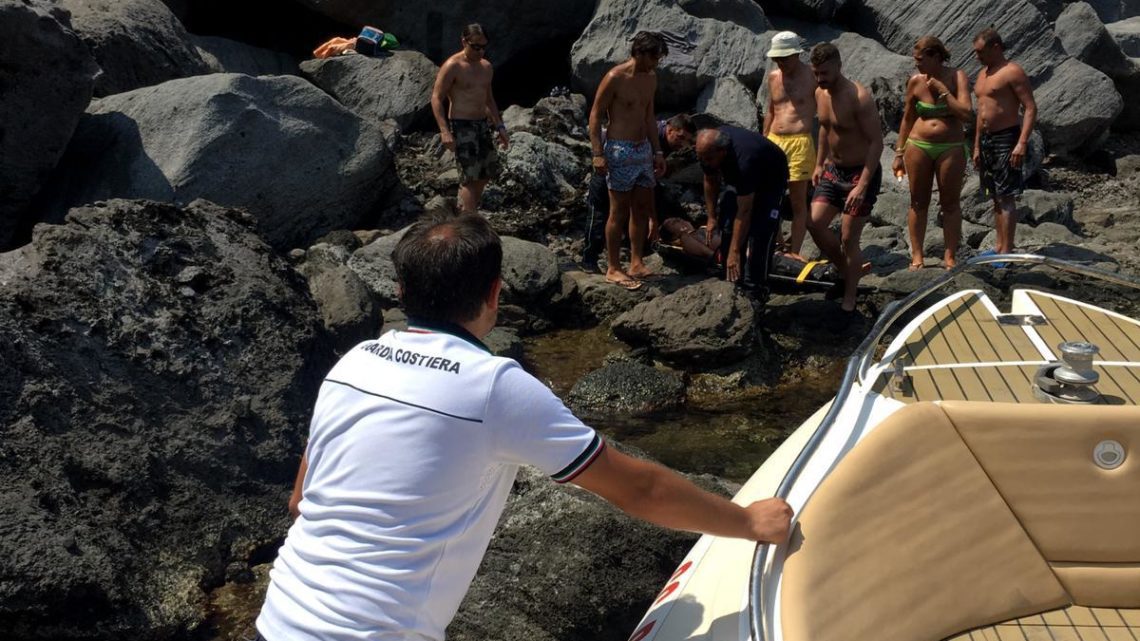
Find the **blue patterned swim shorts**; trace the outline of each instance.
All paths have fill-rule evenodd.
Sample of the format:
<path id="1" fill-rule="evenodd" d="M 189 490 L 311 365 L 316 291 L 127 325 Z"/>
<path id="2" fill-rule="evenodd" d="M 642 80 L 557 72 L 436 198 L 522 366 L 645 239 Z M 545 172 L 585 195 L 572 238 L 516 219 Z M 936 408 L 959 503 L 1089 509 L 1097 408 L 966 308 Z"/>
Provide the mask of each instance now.
<path id="1" fill-rule="evenodd" d="M 653 188 L 656 184 L 653 165 L 653 150 L 647 139 L 639 142 L 619 140 L 608 140 L 603 148 L 608 168 L 607 177 L 607 185 L 610 190 L 616 192 L 631 192 L 634 187 Z"/>

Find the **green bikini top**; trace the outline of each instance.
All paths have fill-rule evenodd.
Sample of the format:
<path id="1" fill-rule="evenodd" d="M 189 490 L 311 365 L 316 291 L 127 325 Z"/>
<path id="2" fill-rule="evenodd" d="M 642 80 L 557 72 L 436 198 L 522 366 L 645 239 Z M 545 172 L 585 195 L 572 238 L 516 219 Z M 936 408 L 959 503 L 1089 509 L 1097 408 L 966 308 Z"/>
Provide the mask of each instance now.
<path id="1" fill-rule="evenodd" d="M 920 101 L 916 101 L 916 112 L 919 118 L 940 118 L 947 117 L 951 115 L 950 109 L 947 103 L 941 103 L 933 104 Z"/>

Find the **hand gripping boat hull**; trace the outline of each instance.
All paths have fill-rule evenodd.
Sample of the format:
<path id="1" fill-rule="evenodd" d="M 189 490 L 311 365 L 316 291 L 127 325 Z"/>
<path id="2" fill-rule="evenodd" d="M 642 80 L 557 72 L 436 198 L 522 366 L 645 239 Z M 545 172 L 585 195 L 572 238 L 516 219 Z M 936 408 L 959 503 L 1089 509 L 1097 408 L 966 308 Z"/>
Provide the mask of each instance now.
<path id="1" fill-rule="evenodd" d="M 1009 255 L 975 259 L 886 310 L 851 359 L 835 399 L 802 424 L 740 490 L 734 500 L 741 504 L 775 495 L 788 499 L 797 514 L 790 543 L 775 546 L 702 536 L 657 597 L 629 640 L 788 641 L 1140 641 L 1140 321 L 1087 304 L 1032 289 L 1014 290 L 1004 311 L 981 290 L 959 290 L 920 312 L 902 327 L 874 362 L 879 342 L 904 314 L 965 269 L 997 261 L 1039 264 L 1137 289 L 1140 284 L 1128 278 L 1041 256 Z"/>

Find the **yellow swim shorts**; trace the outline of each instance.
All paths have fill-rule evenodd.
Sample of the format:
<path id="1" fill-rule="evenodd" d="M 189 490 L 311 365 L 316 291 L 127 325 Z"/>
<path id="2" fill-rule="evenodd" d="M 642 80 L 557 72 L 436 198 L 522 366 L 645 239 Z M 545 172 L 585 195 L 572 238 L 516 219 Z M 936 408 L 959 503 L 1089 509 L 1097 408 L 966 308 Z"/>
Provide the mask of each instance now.
<path id="1" fill-rule="evenodd" d="M 804 181 L 811 180 L 816 160 L 816 150 L 813 139 L 810 133 L 784 135 L 769 133 L 767 138 L 782 149 L 787 157 L 789 168 L 789 182 Z"/>

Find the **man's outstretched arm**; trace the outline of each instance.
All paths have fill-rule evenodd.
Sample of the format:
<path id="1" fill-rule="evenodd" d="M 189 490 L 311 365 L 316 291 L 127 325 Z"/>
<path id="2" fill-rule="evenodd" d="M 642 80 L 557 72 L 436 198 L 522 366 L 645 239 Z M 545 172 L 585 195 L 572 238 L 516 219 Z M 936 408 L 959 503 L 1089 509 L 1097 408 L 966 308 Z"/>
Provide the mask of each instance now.
<path id="1" fill-rule="evenodd" d="M 307 453 L 304 453 L 302 458 L 295 481 L 292 493 L 289 500 L 288 507 L 291 518 L 294 520 L 300 515 L 299 509 L 299 505 L 302 499 L 303 482 L 307 472 L 308 463 L 307 462 Z"/>
<path id="2" fill-rule="evenodd" d="M 755 502 L 746 507 L 741 507 L 722 497 L 702 490 L 679 474 L 659 464 L 626 455 L 607 446 L 594 461 L 571 482 L 600 496 L 631 516 L 668 528 L 750 540 L 766 543 L 784 543 L 788 537 L 792 510 L 783 500 L 773 498 Z"/>

